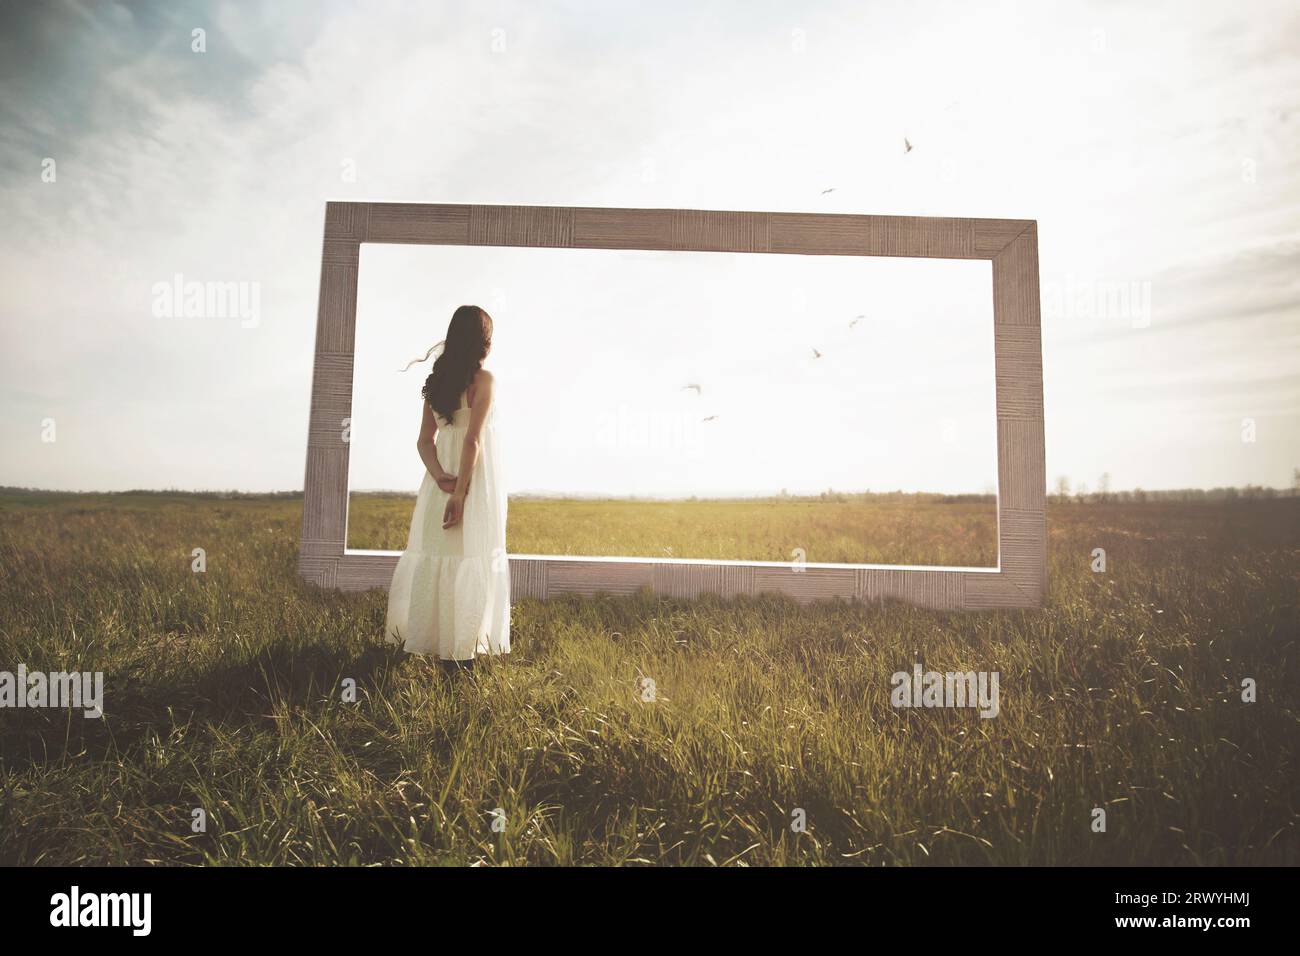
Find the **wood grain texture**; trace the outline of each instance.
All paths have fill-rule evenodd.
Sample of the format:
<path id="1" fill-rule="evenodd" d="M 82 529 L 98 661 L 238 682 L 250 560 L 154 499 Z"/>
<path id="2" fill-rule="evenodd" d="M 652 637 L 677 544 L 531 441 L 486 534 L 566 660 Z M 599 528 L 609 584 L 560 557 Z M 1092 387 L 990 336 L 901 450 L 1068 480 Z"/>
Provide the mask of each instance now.
<path id="1" fill-rule="evenodd" d="M 752 566 L 681 563 L 674 562 L 670 564 L 656 564 L 653 569 L 652 587 L 655 592 L 682 599 L 691 599 L 706 594 L 711 594 L 726 598 L 753 595 L 756 569 Z"/>
<path id="2" fill-rule="evenodd" d="M 469 244 L 469 226 L 471 207 L 464 205 L 430 205 L 399 203 L 370 203 L 365 241 L 388 243 L 411 243 L 441 245 Z M 491 209 L 500 209 L 504 207 L 485 207 Z"/>
<path id="3" fill-rule="evenodd" d="M 996 412 L 998 417 L 1030 422 L 1041 421 L 1043 416 L 1043 398 L 1041 345 L 1039 328 L 1035 325 L 999 324 L 995 326 L 995 372 Z"/>
<path id="4" fill-rule="evenodd" d="M 533 598 L 544 600 L 548 597 L 548 578 L 547 571 L 550 565 L 550 560 L 522 558 L 509 558 L 512 602 L 525 598 Z"/>
<path id="5" fill-rule="evenodd" d="M 1015 585 L 1005 573 L 992 574 L 967 572 L 964 576 L 964 585 L 963 610 L 988 610 L 1038 607 L 1041 603 Z"/>
<path id="6" fill-rule="evenodd" d="M 730 211 L 675 210 L 671 222 L 670 245 L 675 250 L 701 250 L 739 252 L 771 252 L 771 221 L 769 215 Z"/>
<path id="7" fill-rule="evenodd" d="M 754 594 L 773 592 L 783 594 L 802 603 L 839 598 L 847 600 L 856 597 L 856 574 L 853 568 L 803 568 L 797 571 L 794 565 L 777 567 L 761 566 L 754 567 Z"/>
<path id="8" fill-rule="evenodd" d="M 592 596 L 599 593 L 620 594 L 633 594 L 644 588 L 652 588 L 654 581 L 654 564 L 647 562 L 605 562 L 566 558 L 550 560 L 547 570 L 547 597 L 568 593 Z"/>
<path id="9" fill-rule="evenodd" d="M 782 593 L 802 602 L 838 598 L 869 602 L 898 599 L 934 609 L 976 609 L 1040 607 L 1046 595 L 1045 452 L 1037 230 L 1033 220 L 973 219 L 722 210 L 330 202 L 326 205 L 308 437 L 299 568 L 301 578 L 318 586 L 354 590 L 387 587 L 397 562 L 396 554 L 347 554 L 345 547 L 349 448 L 343 432 L 351 413 L 359 252 L 361 242 L 821 255 L 900 256 L 992 260 L 993 272 L 995 368 L 999 490 L 999 569 L 995 571 L 844 567 L 827 568 L 696 562 L 605 561 L 535 556 L 510 558 L 512 600 L 568 594 L 632 594 L 643 588 L 684 600 L 711 593 L 727 597 Z"/>
<path id="10" fill-rule="evenodd" d="M 1047 541 L 1045 515 L 1041 509 L 1017 510 L 1004 508 L 999 515 L 999 543 L 1002 574 L 1036 604 L 1045 596 L 1046 578 L 1045 554 Z"/>
<path id="11" fill-rule="evenodd" d="M 468 225 L 469 243 L 496 246 L 553 247 L 572 247 L 574 232 L 574 209 L 516 206 L 495 207 L 470 206 Z"/>
<path id="12" fill-rule="evenodd" d="M 935 609 L 962 609 L 965 605 L 965 583 L 970 573 L 934 570 L 877 569 L 858 569 L 856 573 L 856 597 L 864 601 L 900 600 Z"/>
<path id="13" fill-rule="evenodd" d="M 956 258 L 975 258 L 974 229 L 971 220 L 932 218 L 780 213 L 772 215 L 772 251 L 781 253 Z"/>
<path id="14" fill-rule="evenodd" d="M 1031 221 L 1023 220 L 979 219 L 973 220 L 974 250 L 976 257 L 993 259 L 1029 228 L 1035 224 Z"/>
<path id="15" fill-rule="evenodd" d="M 299 556 L 299 573 L 301 578 L 309 583 L 326 588 L 339 588 L 337 573 L 340 557 L 322 557 L 304 553 Z"/>
<path id="16" fill-rule="evenodd" d="M 1040 606 L 1046 595 L 1046 493 L 1041 320 L 1036 224 L 1031 223 L 993 258 L 999 493 L 999 564 L 1003 575 L 1023 596 L 1027 606 Z"/>
<path id="17" fill-rule="evenodd" d="M 316 333 L 317 352 L 331 352 L 352 355 L 355 349 L 355 319 L 358 275 L 358 264 L 332 261 L 323 257 Z"/>
<path id="18" fill-rule="evenodd" d="M 351 413 L 353 356 L 351 352 L 318 350 L 313 367 L 313 393 L 310 411 L 308 438 L 309 447 L 335 447 L 343 445 Z"/>
<path id="19" fill-rule="evenodd" d="M 369 203 L 335 202 L 328 202 L 326 206 L 324 235 L 326 240 L 339 239 L 358 241 L 365 240 L 370 207 Z"/>
<path id="20" fill-rule="evenodd" d="M 574 248 L 632 249 L 637 250 L 665 250 L 673 248 L 673 223 L 676 211 L 669 209 L 610 209 L 583 207 L 574 209 Z"/>
<path id="21" fill-rule="evenodd" d="M 314 555 L 342 557 L 345 547 L 347 496 L 347 457 L 345 448 L 322 448 L 309 446 L 307 453 L 301 544 L 300 551 Z"/>

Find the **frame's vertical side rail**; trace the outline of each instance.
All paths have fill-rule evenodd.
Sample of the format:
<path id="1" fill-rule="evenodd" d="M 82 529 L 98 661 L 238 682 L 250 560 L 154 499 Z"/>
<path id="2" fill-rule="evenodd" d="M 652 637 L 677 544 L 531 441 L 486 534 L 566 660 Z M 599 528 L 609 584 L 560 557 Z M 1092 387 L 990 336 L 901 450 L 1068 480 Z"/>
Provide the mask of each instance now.
<path id="1" fill-rule="evenodd" d="M 360 242 L 365 233 L 368 209 L 365 204 L 327 203 L 326 210 L 306 461 L 299 573 L 306 580 L 324 586 L 337 587 L 346 538 L 349 448 L 356 308 Z"/>
<path id="2" fill-rule="evenodd" d="M 1021 592 L 1021 604 L 1040 607 L 1045 598 L 1047 565 L 1045 444 L 1039 276 L 1036 224 L 1032 222 L 993 259 L 996 394 L 999 474 L 999 544 L 1001 575 Z"/>

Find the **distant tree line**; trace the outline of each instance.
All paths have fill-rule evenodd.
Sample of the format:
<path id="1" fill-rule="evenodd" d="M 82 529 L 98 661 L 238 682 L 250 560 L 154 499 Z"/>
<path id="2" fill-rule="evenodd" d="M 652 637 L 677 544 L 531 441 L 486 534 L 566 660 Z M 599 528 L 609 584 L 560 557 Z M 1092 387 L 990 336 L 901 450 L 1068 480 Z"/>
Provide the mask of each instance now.
<path id="1" fill-rule="evenodd" d="M 1109 473 L 1104 473 L 1098 480 L 1096 490 L 1090 490 L 1085 482 L 1081 482 L 1072 488 L 1068 476 L 1059 476 L 1049 499 L 1058 503 L 1072 502 L 1087 503 L 1131 503 L 1151 501 L 1204 502 L 1275 499 L 1300 497 L 1300 467 L 1293 470 L 1292 486 L 1288 489 L 1248 484 L 1243 487 L 1229 487 L 1146 490 L 1139 488 L 1117 491 L 1111 491 Z"/>
<path id="2" fill-rule="evenodd" d="M 220 500 L 269 499 L 300 499 L 303 495 L 302 491 L 247 492 L 232 490 L 206 491 L 196 491 L 180 489 L 133 489 L 122 491 L 61 491 L 12 486 L 0 486 L 0 494 L 51 498 L 56 497 L 76 498 L 90 495 L 124 497 L 177 497 Z"/>

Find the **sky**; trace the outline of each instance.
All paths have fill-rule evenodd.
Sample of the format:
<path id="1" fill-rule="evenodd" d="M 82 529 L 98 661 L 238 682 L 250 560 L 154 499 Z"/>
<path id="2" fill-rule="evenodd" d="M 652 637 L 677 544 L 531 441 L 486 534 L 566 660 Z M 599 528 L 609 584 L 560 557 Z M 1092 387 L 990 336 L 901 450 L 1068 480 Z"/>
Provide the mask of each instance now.
<path id="1" fill-rule="evenodd" d="M 432 345 L 428 314 L 450 317 L 461 289 L 478 289 L 494 324 L 492 355 L 498 444 L 508 484 L 517 492 L 675 497 L 904 489 L 948 493 L 995 491 L 997 468 L 991 264 L 987 261 L 599 250 L 511 249 L 364 244 L 359 278 L 349 485 L 355 490 L 417 486 L 424 467 L 413 451 L 422 411 L 419 394 L 430 363 L 404 368 Z"/>
<path id="2" fill-rule="evenodd" d="M 1037 219 L 1039 223 L 1048 478 L 1132 488 L 1290 485 L 1300 454 L 1300 15 L 1294 3 L 575 3 L 0 3 L 0 484 L 72 490 L 147 488 L 283 490 L 302 488 L 324 201 L 343 200 L 735 209 Z M 823 489 L 986 490 L 994 476 L 987 264 L 804 257 L 364 246 L 361 267 L 352 486 L 414 489 L 421 474 L 413 449 L 421 371 L 395 371 L 442 337 L 452 307 L 474 301 L 492 311 L 511 489 L 661 494 Z M 166 295 L 177 276 L 244 294 L 219 316 L 190 316 Z"/>

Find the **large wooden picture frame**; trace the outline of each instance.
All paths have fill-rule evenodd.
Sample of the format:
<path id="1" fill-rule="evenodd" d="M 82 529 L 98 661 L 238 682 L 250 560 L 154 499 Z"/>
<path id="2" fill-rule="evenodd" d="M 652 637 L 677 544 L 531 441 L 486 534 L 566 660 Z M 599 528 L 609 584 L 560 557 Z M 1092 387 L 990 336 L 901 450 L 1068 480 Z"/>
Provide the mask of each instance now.
<path id="1" fill-rule="evenodd" d="M 304 580 L 326 587 L 355 591 L 388 586 L 399 554 L 346 549 L 349 462 L 348 425 L 351 416 L 359 254 L 362 243 L 703 251 L 809 255 L 884 256 L 992 260 L 998 475 L 998 567 L 985 569 L 609 557 L 509 556 L 513 599 L 563 594 L 632 593 L 643 587 L 681 598 L 711 592 L 730 597 L 776 590 L 801 601 L 834 598 L 869 600 L 896 598 L 938 609 L 1041 607 L 1046 592 L 1045 447 L 1036 221 L 677 209 L 328 202 L 326 210 L 307 452 L 299 571 Z"/>

